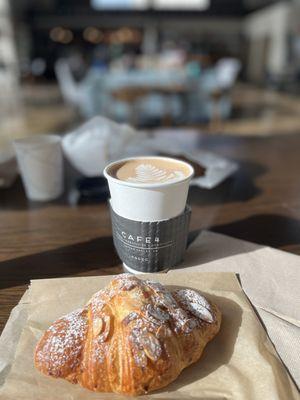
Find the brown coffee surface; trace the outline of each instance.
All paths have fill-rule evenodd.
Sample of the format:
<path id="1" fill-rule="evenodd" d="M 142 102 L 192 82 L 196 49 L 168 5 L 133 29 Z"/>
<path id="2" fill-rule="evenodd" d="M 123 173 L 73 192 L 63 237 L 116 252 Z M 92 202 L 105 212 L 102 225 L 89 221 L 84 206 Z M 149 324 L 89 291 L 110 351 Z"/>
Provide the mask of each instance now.
<path id="1" fill-rule="evenodd" d="M 112 168 L 109 172 L 112 176 L 120 180 L 135 183 L 149 183 L 151 184 L 156 183 L 175 182 L 181 180 L 190 175 L 190 169 L 182 163 L 176 161 L 159 158 L 147 158 L 143 159 L 133 159 L 119 163 Z"/>
<path id="2" fill-rule="evenodd" d="M 173 154 L 173 157 L 182 161 L 184 161 L 188 163 L 193 167 L 194 171 L 194 177 L 196 178 L 204 175 L 206 170 L 206 168 L 197 161 L 191 159 L 182 154 Z M 159 155 L 163 157 L 166 157 L 171 156 L 167 153 L 159 153 Z"/>

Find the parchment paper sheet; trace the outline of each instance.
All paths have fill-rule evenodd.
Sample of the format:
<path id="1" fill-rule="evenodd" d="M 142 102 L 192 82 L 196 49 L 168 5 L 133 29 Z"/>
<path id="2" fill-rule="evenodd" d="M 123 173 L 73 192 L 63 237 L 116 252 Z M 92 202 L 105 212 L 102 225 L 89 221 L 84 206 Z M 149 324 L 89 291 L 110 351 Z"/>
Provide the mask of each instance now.
<path id="1" fill-rule="evenodd" d="M 188 250 L 184 261 L 179 270 L 185 270 L 187 274 L 191 271 L 213 271 L 234 272 L 239 273 L 243 289 L 259 314 L 276 349 L 300 389 L 300 257 L 286 252 L 229 237 L 221 234 L 207 231 L 203 231 L 196 239 Z"/>
<path id="2" fill-rule="evenodd" d="M 223 314 L 223 320 L 220 333 L 207 347 L 200 361 L 182 372 L 178 379 L 167 387 L 143 398 L 168 399 L 196 399 L 215 400 L 220 399 L 257 400 L 291 400 L 298 399 L 298 393 L 285 368 L 281 362 L 252 308 L 239 285 L 236 276 L 231 273 L 220 273 L 178 272 L 172 271 L 166 274 L 157 274 L 150 277 L 165 284 L 190 287 L 201 291 L 219 306 Z M 90 298 L 92 294 L 107 284 L 112 277 L 84 277 L 33 281 L 26 297 L 27 321 L 22 321 L 19 326 L 17 319 L 9 324 L 17 331 L 23 327 L 13 363 L 0 392 L 0 399 L 26 399 L 45 400 L 62 399 L 66 400 L 97 399 L 118 399 L 124 397 L 111 394 L 93 393 L 63 380 L 57 380 L 42 375 L 33 367 L 33 356 L 34 346 L 44 330 L 57 318 L 81 306 Z"/>

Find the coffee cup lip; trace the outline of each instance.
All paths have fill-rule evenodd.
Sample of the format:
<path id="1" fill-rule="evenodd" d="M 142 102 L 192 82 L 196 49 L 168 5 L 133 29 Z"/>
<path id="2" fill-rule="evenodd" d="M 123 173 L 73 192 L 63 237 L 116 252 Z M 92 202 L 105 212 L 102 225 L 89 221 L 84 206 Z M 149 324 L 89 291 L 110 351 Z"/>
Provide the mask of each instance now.
<path id="1" fill-rule="evenodd" d="M 190 163 L 174 158 L 176 157 L 155 156 L 151 156 L 141 156 L 131 157 L 120 159 L 109 164 L 104 168 L 103 173 L 106 179 L 110 180 L 120 185 L 128 186 L 133 187 L 150 188 L 154 188 L 163 187 L 167 186 L 180 184 L 191 179 L 194 174 L 194 169 Z M 132 160 L 136 160 L 139 159 L 157 159 L 180 163 L 184 165 L 189 169 L 190 173 L 189 175 L 185 177 L 174 182 L 152 183 L 139 183 L 124 181 L 114 177 L 108 173 L 109 169 L 117 164 L 128 161 Z"/>

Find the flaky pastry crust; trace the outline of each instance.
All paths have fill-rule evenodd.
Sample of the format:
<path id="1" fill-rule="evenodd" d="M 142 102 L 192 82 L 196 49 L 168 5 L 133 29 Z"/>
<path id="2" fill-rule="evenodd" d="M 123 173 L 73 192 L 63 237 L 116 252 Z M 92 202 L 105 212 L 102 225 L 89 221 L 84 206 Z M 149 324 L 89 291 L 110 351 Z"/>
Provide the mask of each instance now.
<path id="1" fill-rule="evenodd" d="M 48 328 L 36 346 L 35 355 L 35 365 L 38 370 L 47 375 L 58 378 L 63 378 L 73 383 L 78 383 L 85 388 L 98 392 L 112 392 L 130 395 L 139 395 L 164 387 L 176 379 L 182 370 L 199 359 L 207 343 L 216 335 L 220 328 L 221 314 L 218 308 L 192 289 L 183 289 L 171 290 L 157 282 L 139 279 L 134 275 L 124 274 L 114 278 L 108 286 L 95 294 L 83 309 L 77 310 L 59 319 Z"/>

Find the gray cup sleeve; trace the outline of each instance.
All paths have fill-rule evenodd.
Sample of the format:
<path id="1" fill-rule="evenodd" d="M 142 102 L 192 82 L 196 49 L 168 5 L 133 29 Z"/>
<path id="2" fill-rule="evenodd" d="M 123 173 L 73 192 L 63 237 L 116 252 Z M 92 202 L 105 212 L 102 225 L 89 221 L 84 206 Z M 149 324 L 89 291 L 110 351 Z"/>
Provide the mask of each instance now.
<path id="1" fill-rule="evenodd" d="M 170 268 L 181 262 L 183 258 L 187 245 L 187 240 L 191 213 L 191 209 L 188 205 L 183 213 L 172 219 L 154 222 L 147 222 L 135 221 L 124 218 L 117 214 L 110 208 L 112 223 L 113 239 L 116 250 L 121 260 L 129 267 L 138 271 L 145 272 L 155 272 Z"/>

